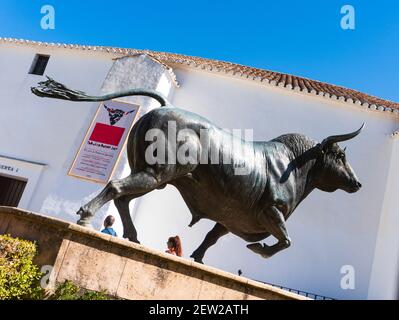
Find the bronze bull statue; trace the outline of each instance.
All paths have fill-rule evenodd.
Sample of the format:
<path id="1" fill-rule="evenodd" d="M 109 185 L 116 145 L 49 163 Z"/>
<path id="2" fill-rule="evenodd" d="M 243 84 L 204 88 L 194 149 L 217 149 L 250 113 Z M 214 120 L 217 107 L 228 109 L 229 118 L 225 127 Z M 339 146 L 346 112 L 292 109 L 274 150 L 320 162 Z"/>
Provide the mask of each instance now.
<path id="1" fill-rule="evenodd" d="M 129 201 L 170 184 L 176 187 L 179 191 L 192 214 L 191 226 L 203 217 L 215 221 L 215 225 L 191 256 L 196 262 L 201 262 L 207 249 L 216 243 L 219 238 L 230 232 L 251 243 L 246 246 L 263 257 L 267 258 L 290 246 L 291 241 L 286 228 L 286 221 L 300 203 L 316 188 L 330 193 L 340 189 L 350 193 L 358 191 L 361 185 L 345 156 L 345 150 L 341 149 L 337 143 L 354 138 L 360 133 L 363 127 L 351 133 L 326 137 L 320 144 L 303 134 L 285 134 L 270 141 L 248 142 L 233 136 L 197 114 L 174 107 L 160 94 L 154 91 L 142 89 L 134 89 L 102 96 L 89 96 L 82 92 L 69 89 L 63 85 L 49 78 L 31 91 L 36 95 L 73 101 L 104 101 L 123 96 L 142 95 L 155 98 L 163 106 L 147 113 L 136 122 L 128 136 L 127 151 L 131 174 L 123 179 L 110 181 L 98 196 L 80 208 L 78 212 L 80 216 L 79 224 L 87 226 L 97 210 L 109 201 L 113 200 L 120 214 L 124 229 L 124 237 L 138 244 L 137 233 L 129 214 Z M 168 137 L 168 123 L 175 123 L 176 132 L 186 131 L 184 139 L 177 143 L 176 150 L 184 144 L 193 150 L 185 163 L 150 161 L 145 156 L 153 142 L 146 139 L 146 134 L 151 130 L 157 129 Z M 206 151 L 200 135 L 204 130 L 207 134 L 207 142 L 212 150 L 217 150 L 216 159 L 226 158 L 231 159 L 230 163 L 216 163 Z M 258 242 L 272 235 L 277 239 L 277 243 L 271 246 Z M 236 174 L 236 166 L 247 169 L 245 174 Z M 169 137 L 164 142 L 168 155 L 171 147 Z M 240 152 L 233 148 L 234 142 L 240 145 Z"/>

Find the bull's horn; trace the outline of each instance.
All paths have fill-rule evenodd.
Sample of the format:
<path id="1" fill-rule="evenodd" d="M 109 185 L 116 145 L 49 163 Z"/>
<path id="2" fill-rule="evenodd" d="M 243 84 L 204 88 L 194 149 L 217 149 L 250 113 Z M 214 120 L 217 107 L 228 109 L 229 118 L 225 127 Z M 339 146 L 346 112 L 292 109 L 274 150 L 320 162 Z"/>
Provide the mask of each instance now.
<path id="1" fill-rule="evenodd" d="M 357 136 L 365 126 L 365 123 L 363 123 L 361 127 L 357 130 L 351 133 L 340 135 L 338 135 L 330 136 L 324 139 L 321 144 L 321 147 L 324 148 L 325 146 L 344 141 L 349 140 Z"/>

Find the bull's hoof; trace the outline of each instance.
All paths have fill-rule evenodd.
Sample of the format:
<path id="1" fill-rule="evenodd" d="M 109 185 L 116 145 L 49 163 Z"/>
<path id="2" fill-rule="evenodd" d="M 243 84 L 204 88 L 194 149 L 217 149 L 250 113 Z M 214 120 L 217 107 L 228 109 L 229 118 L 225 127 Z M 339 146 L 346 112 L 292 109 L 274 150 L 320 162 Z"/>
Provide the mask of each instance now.
<path id="1" fill-rule="evenodd" d="M 123 239 L 124 238 L 130 241 L 135 243 L 140 244 L 140 243 L 136 237 L 131 236 L 127 235 L 123 235 Z"/>
<path id="2" fill-rule="evenodd" d="M 269 258 L 271 255 L 269 248 L 267 245 L 259 243 L 257 243 L 247 244 L 247 248 L 256 253 L 260 255 L 264 258 Z"/>
<path id="3" fill-rule="evenodd" d="M 85 219 L 90 220 L 94 215 L 95 214 L 91 212 L 91 211 L 87 209 L 84 206 L 82 207 L 78 210 L 76 214 L 79 215 L 80 215 L 80 219 Z"/>
<path id="4" fill-rule="evenodd" d="M 85 227 L 92 228 L 93 230 L 93 226 L 91 224 L 91 219 L 92 215 L 90 214 L 82 208 L 80 208 L 77 212 L 78 215 L 80 215 L 80 219 L 77 222 L 77 224 Z"/>
<path id="5" fill-rule="evenodd" d="M 204 264 L 202 260 L 202 258 L 197 257 L 194 253 L 189 257 L 192 258 L 193 258 L 195 262 L 202 264 Z"/>
<path id="6" fill-rule="evenodd" d="M 82 226 L 85 227 L 89 228 L 94 229 L 89 219 L 79 219 L 77 222 L 77 224 Z"/>

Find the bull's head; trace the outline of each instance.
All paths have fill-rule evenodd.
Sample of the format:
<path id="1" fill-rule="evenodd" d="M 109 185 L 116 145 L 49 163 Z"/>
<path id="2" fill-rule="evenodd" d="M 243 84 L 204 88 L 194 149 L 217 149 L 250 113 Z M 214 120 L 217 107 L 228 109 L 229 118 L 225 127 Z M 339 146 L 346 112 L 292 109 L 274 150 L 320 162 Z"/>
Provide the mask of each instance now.
<path id="1" fill-rule="evenodd" d="M 345 153 L 345 149 L 340 148 L 337 143 L 340 142 L 349 140 L 355 137 L 360 133 L 364 126 L 364 123 L 358 130 L 348 134 L 338 135 L 328 137 L 319 144 L 317 145 L 318 153 L 316 164 L 317 177 L 316 180 L 316 187 L 324 191 L 331 192 L 340 189 L 350 193 L 356 192 L 361 188 L 361 184 L 349 163 L 347 161 Z"/>

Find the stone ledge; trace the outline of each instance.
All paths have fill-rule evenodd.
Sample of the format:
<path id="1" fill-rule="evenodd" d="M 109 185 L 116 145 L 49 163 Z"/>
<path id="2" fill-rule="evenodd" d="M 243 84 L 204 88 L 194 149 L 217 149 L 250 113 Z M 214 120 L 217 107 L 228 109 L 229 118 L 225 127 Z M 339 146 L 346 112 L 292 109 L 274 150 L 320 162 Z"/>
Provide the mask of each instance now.
<path id="1" fill-rule="evenodd" d="M 40 251 L 35 262 L 40 265 L 53 265 L 53 271 L 50 277 L 50 283 L 61 282 L 65 280 L 72 280 L 82 287 L 92 290 L 106 290 L 111 294 L 128 299 L 271 299 L 290 299 L 305 300 L 305 297 L 268 285 L 239 276 L 183 258 L 178 257 L 139 245 L 126 240 L 120 239 L 74 224 L 54 218 L 15 208 L 0 206 L 0 234 L 8 234 L 37 242 Z"/>

